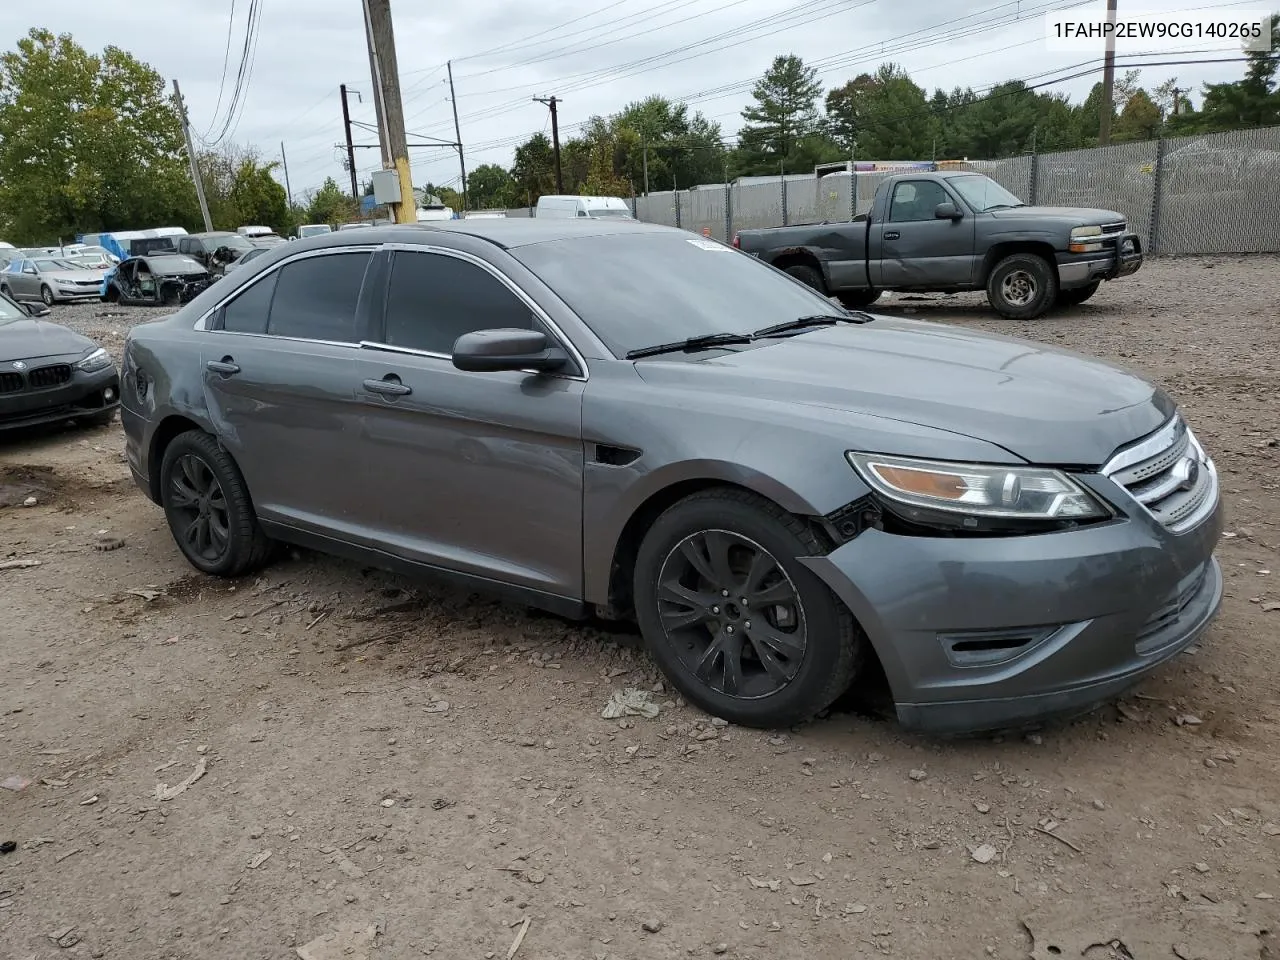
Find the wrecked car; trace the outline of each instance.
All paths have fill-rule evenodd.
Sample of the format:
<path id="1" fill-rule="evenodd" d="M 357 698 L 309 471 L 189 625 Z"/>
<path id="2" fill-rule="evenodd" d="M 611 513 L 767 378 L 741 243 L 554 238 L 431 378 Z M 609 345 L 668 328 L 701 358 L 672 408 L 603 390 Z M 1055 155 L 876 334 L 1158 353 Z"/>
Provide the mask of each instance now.
<path id="1" fill-rule="evenodd" d="M 215 231 L 188 235 L 180 238 L 178 244 L 178 252 L 200 262 L 212 275 L 220 275 L 225 272 L 225 267 L 256 247 L 252 240 L 240 234 L 227 231 Z"/>
<path id="2" fill-rule="evenodd" d="M 104 278 L 100 295 L 105 302 L 125 304 L 176 306 L 187 302 L 209 286 L 214 279 L 206 268 L 192 258 L 178 254 L 162 254 L 129 258 L 122 262 Z"/>

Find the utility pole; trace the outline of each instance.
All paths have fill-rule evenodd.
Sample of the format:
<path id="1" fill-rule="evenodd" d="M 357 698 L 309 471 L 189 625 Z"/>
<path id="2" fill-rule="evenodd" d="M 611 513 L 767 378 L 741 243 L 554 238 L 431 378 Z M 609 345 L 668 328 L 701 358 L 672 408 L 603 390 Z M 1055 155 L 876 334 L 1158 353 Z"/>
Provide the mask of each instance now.
<path id="1" fill-rule="evenodd" d="M 342 83 L 340 90 L 346 147 L 352 197 L 358 204 L 360 200 L 357 179 L 354 148 L 352 138 L 348 101 L 348 91 L 346 85 Z"/>
<path id="2" fill-rule="evenodd" d="M 1107 0 L 1107 20 L 1110 28 L 1107 34 L 1105 49 L 1103 87 L 1100 121 L 1099 146 L 1109 146 L 1114 106 L 1115 42 L 1114 27 L 1115 29 L 1117 0 Z"/>
<path id="3" fill-rule="evenodd" d="M 399 178 L 401 200 L 394 205 L 397 223 L 417 223 L 417 214 L 408 154 L 390 5 L 390 0 L 363 0 L 377 95 L 380 101 L 385 128 L 385 138 L 382 138 Z"/>
<path id="4" fill-rule="evenodd" d="M 195 152 L 193 146 L 187 112 L 176 77 L 173 81 L 174 95 L 179 112 L 189 160 L 191 175 L 196 192 L 206 232 L 212 232 L 213 228 Z"/>
<path id="5" fill-rule="evenodd" d="M 452 107 L 455 130 L 456 144 L 460 165 L 462 193 L 462 208 L 464 212 L 468 209 L 467 200 L 467 176 L 456 101 L 450 60 L 447 64 L 448 79 L 450 90 L 450 99 Z"/>
<path id="6" fill-rule="evenodd" d="M 558 133 L 558 123 L 557 106 L 561 101 L 554 95 L 548 98 L 533 98 L 534 102 L 542 103 L 549 106 L 553 140 L 554 167 L 557 193 L 564 194 L 561 161 L 561 154 Z"/>
<path id="7" fill-rule="evenodd" d="M 1173 98 L 1173 116 L 1179 116 L 1179 103 L 1183 90 L 1175 86 L 1172 88 Z"/>
<path id="8" fill-rule="evenodd" d="M 374 100 L 376 123 L 379 136 L 379 143 L 381 154 L 381 161 L 383 169 L 390 169 L 395 166 L 389 153 L 389 140 L 386 134 L 386 126 L 381 97 L 375 94 Z M 366 16 L 365 25 L 371 75 L 374 79 L 376 92 L 378 70 L 374 55 L 374 45 L 368 19 Z"/>
<path id="9" fill-rule="evenodd" d="M 644 194 L 647 198 L 649 194 L 648 154 L 648 145 L 647 139 L 643 141 L 643 168 L 644 190 Z"/>
<path id="10" fill-rule="evenodd" d="M 286 189 L 289 207 L 293 208 L 293 200 L 287 162 L 287 156 L 285 150 L 285 143 L 281 141 L 282 164 L 286 183 Z"/>

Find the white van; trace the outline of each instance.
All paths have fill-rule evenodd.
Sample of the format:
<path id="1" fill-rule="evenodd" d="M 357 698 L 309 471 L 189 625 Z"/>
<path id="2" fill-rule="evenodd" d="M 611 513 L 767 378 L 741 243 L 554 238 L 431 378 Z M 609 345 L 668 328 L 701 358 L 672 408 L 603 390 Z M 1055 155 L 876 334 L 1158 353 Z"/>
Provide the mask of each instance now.
<path id="1" fill-rule="evenodd" d="M 424 204 L 417 211 L 416 218 L 418 222 L 424 222 L 455 219 L 454 211 L 449 206 L 442 204 Z"/>
<path id="2" fill-rule="evenodd" d="M 620 197 L 574 196 L 562 196 L 553 195 L 540 197 L 535 208 L 535 217 L 560 218 L 576 218 L 580 217 L 603 218 L 634 219 L 629 204 Z"/>

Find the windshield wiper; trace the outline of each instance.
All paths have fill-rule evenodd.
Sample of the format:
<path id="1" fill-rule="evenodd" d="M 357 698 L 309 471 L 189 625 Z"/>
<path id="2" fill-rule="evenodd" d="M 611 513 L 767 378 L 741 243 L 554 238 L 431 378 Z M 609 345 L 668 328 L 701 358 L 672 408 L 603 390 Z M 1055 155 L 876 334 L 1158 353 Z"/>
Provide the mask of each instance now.
<path id="1" fill-rule="evenodd" d="M 861 324 L 873 321 L 873 317 L 864 313 L 851 311 L 841 315 L 815 315 L 803 316 L 793 320 L 765 327 L 757 330 L 751 335 L 753 339 L 765 338 L 819 326 L 832 326 L 838 323 L 850 323 Z"/>
<path id="2" fill-rule="evenodd" d="M 684 339 L 685 340 L 639 348 L 627 352 L 624 357 L 629 360 L 681 351 L 692 352 L 724 346 L 747 344 L 752 342 L 754 336 L 744 333 L 713 333 Z"/>

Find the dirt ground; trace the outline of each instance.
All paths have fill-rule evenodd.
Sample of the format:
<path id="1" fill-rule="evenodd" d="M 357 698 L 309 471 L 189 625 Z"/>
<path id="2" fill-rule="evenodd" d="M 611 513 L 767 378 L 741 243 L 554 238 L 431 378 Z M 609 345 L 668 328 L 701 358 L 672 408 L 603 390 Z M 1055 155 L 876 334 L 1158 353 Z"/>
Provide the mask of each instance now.
<path id="1" fill-rule="evenodd" d="M 161 513 L 130 485 L 119 428 L 66 430 L 0 441 L 0 560 L 40 560 L 38 567 L 0 569 L 0 777 L 30 778 L 25 790 L 0 789 L 0 839 L 17 845 L 0 859 L 0 958 L 287 958 L 314 939 L 337 933 L 338 945 L 306 952 L 312 958 L 511 958 L 543 958 L 1028 958 L 1235 960 L 1275 956 L 1280 882 L 1280 501 L 1280 259 L 1152 261 L 1135 279 L 1106 286 L 1093 303 L 1023 326 L 995 319 L 975 296 L 888 300 L 883 310 L 1041 339 L 1128 363 L 1171 389 L 1221 467 L 1229 516 L 1220 555 L 1228 575 L 1224 610 L 1204 640 L 1117 705 L 1024 739 L 936 742 L 902 734 L 893 721 L 842 708 L 806 727 L 770 733 L 724 727 L 668 696 L 633 633 L 578 625 L 319 556 L 295 553 L 255 579 L 230 584 L 193 575 L 172 544 Z M 155 314 L 94 305 L 57 308 L 54 318 L 99 336 L 118 356 L 128 324 Z M 660 717 L 605 720 L 600 714 L 612 691 L 629 686 L 656 690 Z"/>

